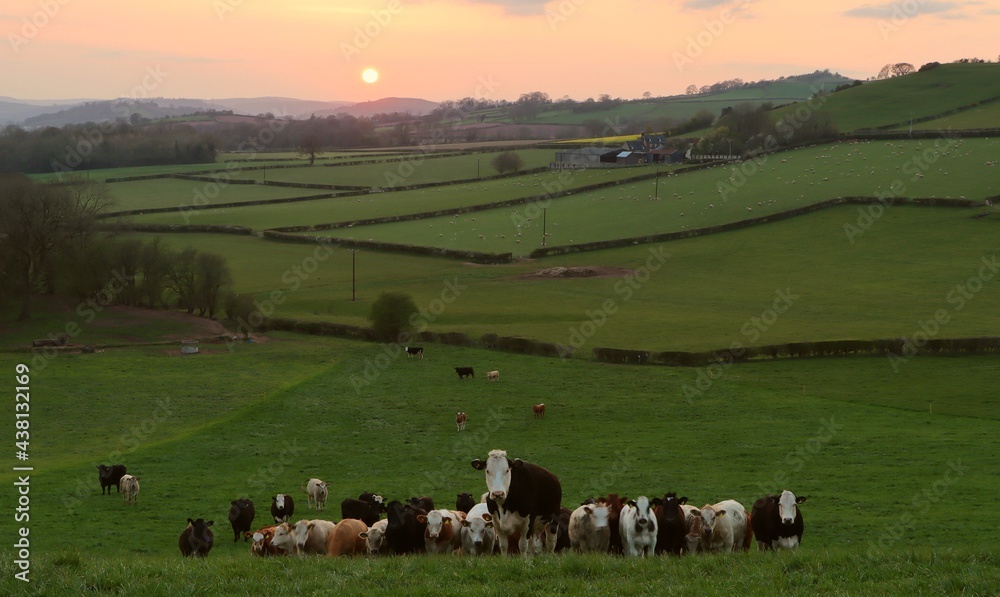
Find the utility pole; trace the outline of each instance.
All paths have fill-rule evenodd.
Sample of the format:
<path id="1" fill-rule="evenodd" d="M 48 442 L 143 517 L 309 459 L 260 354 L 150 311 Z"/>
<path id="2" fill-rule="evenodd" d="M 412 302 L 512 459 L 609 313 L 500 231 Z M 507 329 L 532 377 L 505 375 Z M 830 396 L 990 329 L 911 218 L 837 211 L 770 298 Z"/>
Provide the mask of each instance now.
<path id="1" fill-rule="evenodd" d="M 356 301 L 356 257 L 357 249 L 348 249 L 352 255 L 352 302 Z"/>
<path id="2" fill-rule="evenodd" d="M 546 245 L 546 220 L 547 208 L 543 208 L 543 236 L 541 245 L 544 246 Z"/>
<path id="3" fill-rule="evenodd" d="M 654 194 L 653 199 L 656 200 L 658 199 L 658 164 L 656 167 L 654 179 L 655 180 L 654 187 Z"/>

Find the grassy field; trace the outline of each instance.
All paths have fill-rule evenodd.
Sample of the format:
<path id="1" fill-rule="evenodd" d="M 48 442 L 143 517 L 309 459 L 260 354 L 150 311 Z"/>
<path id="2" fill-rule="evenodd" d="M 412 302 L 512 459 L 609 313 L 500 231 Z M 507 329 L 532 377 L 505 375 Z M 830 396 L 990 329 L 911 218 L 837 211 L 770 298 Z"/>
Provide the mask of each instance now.
<path id="1" fill-rule="evenodd" d="M 632 495 L 679 491 L 698 504 L 733 497 L 748 505 L 763 492 L 787 486 L 810 498 L 803 509 L 808 527 L 801 552 L 781 558 L 748 555 L 629 565 L 611 558 L 539 560 L 529 565 L 557 583 L 572 581 L 579 566 L 610 588 L 630 566 L 640 566 L 642 578 L 663 574 L 685 587 L 684 572 L 737 565 L 737 577 L 770 578 L 786 567 L 811 569 L 821 586 L 849 572 L 842 561 L 849 556 L 872 563 L 869 582 L 914 583 L 894 570 L 941 557 L 949 574 L 961 569 L 975 588 L 997 576 L 991 558 L 977 573 L 967 568 L 982 556 L 969 548 L 1000 541 L 1000 532 L 963 518 L 953 503 L 985 503 L 997 489 L 989 453 L 980 448 L 995 432 L 1000 413 L 991 389 L 1000 381 L 1000 368 L 992 356 L 957 359 L 917 358 L 902 375 L 893 375 L 883 359 L 812 360 L 741 365 L 727 370 L 690 404 L 682 398 L 684 385 L 696 384 L 699 370 L 611 366 L 440 346 L 429 347 L 425 360 L 393 358 L 377 345 L 276 334 L 266 343 L 206 346 L 196 357 L 181 357 L 156 347 L 59 356 L 32 374 L 32 551 L 42 562 L 38 570 L 54 588 L 95 578 L 105 566 L 138 571 L 135 580 L 112 575 L 109 585 L 148 586 L 149 563 L 165 563 L 161 581 L 178 562 L 176 539 L 188 516 L 215 519 L 217 545 L 205 566 L 220 566 L 225 579 L 239 573 L 250 559 L 245 543 L 233 544 L 225 518 L 229 501 L 245 494 L 260 505 L 279 490 L 303 497 L 299 486 L 311 475 L 331 482 L 329 518 L 337 519 L 338 500 L 370 489 L 388 496 L 430 495 L 444 506 L 460 491 L 480 492 L 485 481 L 468 463 L 495 447 L 548 467 L 561 478 L 566 506 L 610 490 Z M 457 573 L 471 566 L 485 576 L 499 573 L 488 564 L 406 558 L 387 563 L 252 563 L 270 571 L 339 570 L 363 577 L 409 570 L 413 588 L 435 586 L 437 569 Z M 142 483 L 138 507 L 125 509 L 118 495 L 100 496 L 93 464 L 111 459 L 123 461 Z M 456 379 L 452 365 L 501 370 L 501 384 Z M 468 432 L 457 435 L 452 426 L 456 409 L 469 412 Z M 546 419 L 532 419 L 529 406 L 546 401 Z M 7 371 L 24 357 L 3 353 L 0 364 Z M 13 477 L 7 470 L 0 475 L 10 504 Z M 520 578 L 508 586 L 530 590 L 534 581 Z M 920 582 L 941 583 L 943 576 L 922 574 Z M 201 576 L 192 562 L 177 574 Z M 296 518 L 314 516 L 301 503 Z M 699 457 L 711 451 L 710 467 Z M 495 566 L 525 566 L 515 560 Z"/>
<path id="2" fill-rule="evenodd" d="M 172 179 L 158 179 L 112 183 L 106 187 L 115 203 L 114 210 L 125 210 L 200 206 L 207 203 L 231 203 L 269 199 L 296 197 L 321 194 L 322 190 L 298 188 L 288 188 L 269 186 L 227 184 L 227 178 L 221 178 L 221 182 Z M 180 220 L 184 216 L 174 213 L 174 218 Z M 232 178 L 239 178 L 238 174 Z"/>
<path id="3" fill-rule="evenodd" d="M 956 114 L 921 123 L 916 123 L 912 126 L 914 130 L 955 130 L 989 128 L 1000 128 L 1000 100 L 962 111 Z M 907 124 L 898 128 L 904 130 L 908 129 Z"/>
<path id="4" fill-rule="evenodd" d="M 830 95 L 821 102 L 813 101 L 813 105 L 828 113 L 841 132 L 905 123 L 910 117 L 917 118 L 932 116 L 1000 95 L 1000 64 L 988 63 L 984 64 L 945 64 L 931 70 L 886 80 L 871 82 Z M 789 115 L 800 108 L 800 103 L 774 111 L 775 116 Z M 982 128 L 982 124 L 972 128 Z"/>

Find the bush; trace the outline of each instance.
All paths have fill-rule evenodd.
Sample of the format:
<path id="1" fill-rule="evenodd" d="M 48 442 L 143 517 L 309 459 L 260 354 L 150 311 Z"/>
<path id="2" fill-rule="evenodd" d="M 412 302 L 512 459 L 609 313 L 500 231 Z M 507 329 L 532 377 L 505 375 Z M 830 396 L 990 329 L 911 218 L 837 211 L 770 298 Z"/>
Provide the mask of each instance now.
<path id="1" fill-rule="evenodd" d="M 499 154 L 491 160 L 491 164 L 498 173 L 503 174 L 516 172 L 522 169 L 524 165 L 520 156 L 516 152 L 508 151 Z"/>
<path id="2" fill-rule="evenodd" d="M 413 326 L 410 322 L 411 318 L 418 310 L 411 296 L 401 292 L 383 292 L 372 305 L 368 318 L 377 339 L 386 342 L 396 342 L 404 332 L 410 332 Z"/>

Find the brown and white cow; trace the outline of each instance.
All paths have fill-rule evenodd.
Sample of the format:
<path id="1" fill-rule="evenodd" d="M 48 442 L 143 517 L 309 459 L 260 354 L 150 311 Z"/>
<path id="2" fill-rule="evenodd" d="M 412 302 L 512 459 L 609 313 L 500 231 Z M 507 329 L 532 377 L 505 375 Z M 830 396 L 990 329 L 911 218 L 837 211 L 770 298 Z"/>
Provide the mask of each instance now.
<path id="1" fill-rule="evenodd" d="M 806 501 L 807 496 L 796 497 L 791 491 L 785 490 L 779 496 L 770 494 L 756 500 L 752 510 L 751 523 L 759 550 L 796 549 L 800 544 L 804 529 L 803 515 L 797 505 Z"/>
<path id="2" fill-rule="evenodd" d="M 498 381 L 500 376 L 500 374 L 498 370 L 492 370 L 494 371 L 489 371 L 487 374 L 487 380 L 490 382 Z"/>
<path id="3" fill-rule="evenodd" d="M 417 521 L 426 525 L 424 536 L 426 551 L 432 554 L 453 552 L 461 548 L 461 535 L 460 531 L 461 521 L 465 519 L 465 513 L 444 509 L 430 510 L 426 515 L 417 515 Z"/>
<path id="4" fill-rule="evenodd" d="M 140 490 L 139 483 L 139 478 L 129 474 L 124 474 L 119 481 L 120 490 L 123 496 L 123 501 L 125 505 L 137 505 L 137 496 Z"/>
<path id="5" fill-rule="evenodd" d="M 748 533 L 752 534 L 749 514 L 743 506 L 735 500 L 725 500 L 714 505 L 708 504 L 700 508 L 701 517 L 703 522 L 703 528 L 701 548 L 710 552 L 725 552 L 742 550 L 749 548 Z"/>
<path id="6" fill-rule="evenodd" d="M 535 418 L 541 418 L 545 416 L 545 403 L 541 403 L 532 406 L 532 410 Z"/>
<path id="7" fill-rule="evenodd" d="M 271 512 L 273 518 L 276 524 L 289 521 L 294 512 L 294 501 L 291 495 L 287 494 L 278 494 L 272 497 Z"/>
<path id="8" fill-rule="evenodd" d="M 606 553 L 609 547 L 611 532 L 609 524 L 609 510 L 608 503 L 602 500 L 592 504 L 579 506 L 571 515 L 568 529 L 571 548 L 575 551 L 581 553 L 593 552 Z"/>
<path id="9" fill-rule="evenodd" d="M 456 419 L 457 431 L 463 431 L 465 428 L 467 420 L 467 414 L 464 412 L 458 412 L 456 415 Z"/>
<path id="10" fill-rule="evenodd" d="M 511 461 L 504 450 L 492 450 L 485 461 L 477 459 L 471 462 L 473 468 L 484 471 L 489 495 L 487 502 L 502 554 L 507 552 L 509 537 L 520 531 L 519 550 L 525 556 L 529 555 L 528 542 L 533 534 L 544 530 L 544 525 L 559 518 L 562 495 L 561 484 L 556 476 L 540 466 L 517 459 Z M 554 551 L 555 544 L 548 547 Z"/>
<path id="11" fill-rule="evenodd" d="M 345 555 L 347 556 L 362 555 L 367 551 L 366 539 L 360 535 L 368 531 L 368 527 L 363 521 L 356 519 L 344 519 L 335 525 L 326 535 L 326 554 L 333 557 Z"/>
<path id="12" fill-rule="evenodd" d="M 688 504 L 683 504 L 681 507 L 684 513 L 685 527 L 686 531 L 682 553 L 685 555 L 693 554 L 699 551 L 703 533 L 703 523 L 700 510 L 693 506 Z"/>
<path id="13" fill-rule="evenodd" d="M 272 542 L 273 537 L 278 525 L 270 525 L 257 530 L 253 532 L 245 531 L 244 536 L 253 542 L 250 547 L 252 556 L 264 557 L 286 555 L 286 551 L 275 546 Z"/>
<path id="14" fill-rule="evenodd" d="M 310 478 L 303 487 L 307 494 L 307 504 L 310 509 L 324 510 L 328 495 L 328 488 L 327 483 L 317 478 Z"/>

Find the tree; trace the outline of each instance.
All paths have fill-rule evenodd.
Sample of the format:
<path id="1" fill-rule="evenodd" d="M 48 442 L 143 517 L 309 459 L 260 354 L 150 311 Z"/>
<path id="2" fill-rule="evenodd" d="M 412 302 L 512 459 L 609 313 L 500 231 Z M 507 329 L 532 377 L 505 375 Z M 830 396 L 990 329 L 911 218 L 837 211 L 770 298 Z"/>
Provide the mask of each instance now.
<path id="1" fill-rule="evenodd" d="M 495 170 L 500 174 L 511 173 L 519 171 L 523 166 L 523 161 L 517 153 L 512 151 L 508 151 L 499 154 L 492 159 L 491 163 Z"/>
<path id="2" fill-rule="evenodd" d="M 698 86 L 697 86 L 693 84 L 689 85 L 686 89 L 686 94 L 691 95 L 697 94 L 698 92 Z"/>
<path id="3" fill-rule="evenodd" d="M 401 292 L 382 292 L 372 305 L 368 319 L 377 338 L 386 342 L 398 342 L 403 334 L 412 330 L 413 326 L 411 321 L 418 310 L 412 298 L 408 294 Z"/>
<path id="4" fill-rule="evenodd" d="M 308 156 L 310 165 L 314 164 L 317 155 L 322 154 L 322 144 L 320 138 L 314 134 L 310 134 L 303 137 L 300 141 L 298 147 L 298 154 Z"/>

